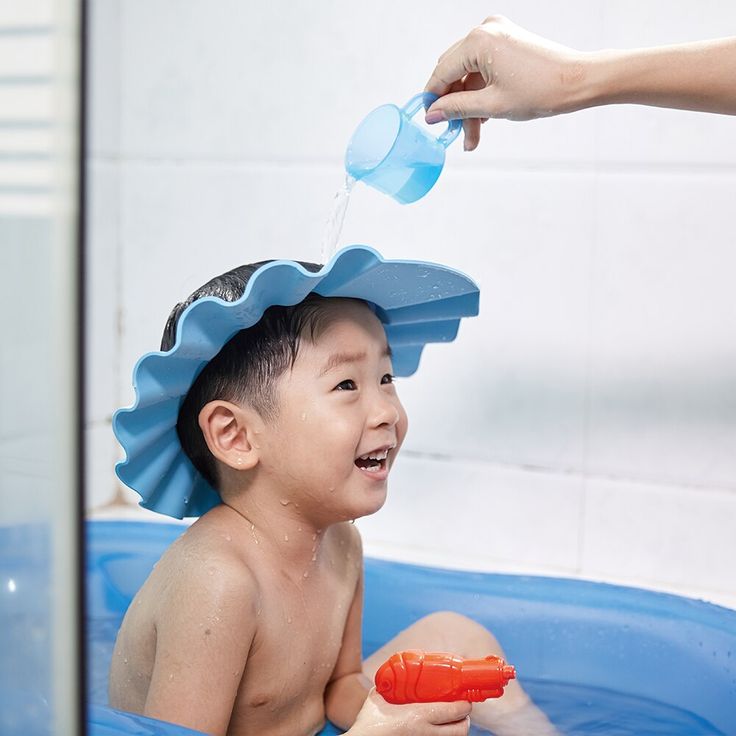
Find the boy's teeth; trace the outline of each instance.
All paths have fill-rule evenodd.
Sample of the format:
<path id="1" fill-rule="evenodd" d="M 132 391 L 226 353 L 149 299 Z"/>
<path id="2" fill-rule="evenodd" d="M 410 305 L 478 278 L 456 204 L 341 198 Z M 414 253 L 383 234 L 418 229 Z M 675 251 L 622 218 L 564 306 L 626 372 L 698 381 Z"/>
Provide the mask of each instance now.
<path id="1" fill-rule="evenodd" d="M 378 460 L 378 461 L 386 459 L 387 455 L 387 451 L 383 451 L 379 453 L 367 454 L 359 457 L 360 460 Z"/>

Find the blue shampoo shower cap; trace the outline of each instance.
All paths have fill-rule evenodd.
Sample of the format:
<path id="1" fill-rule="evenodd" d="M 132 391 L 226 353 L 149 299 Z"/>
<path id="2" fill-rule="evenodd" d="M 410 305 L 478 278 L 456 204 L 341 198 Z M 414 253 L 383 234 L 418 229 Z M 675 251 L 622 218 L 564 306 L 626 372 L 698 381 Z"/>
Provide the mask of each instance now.
<path id="1" fill-rule="evenodd" d="M 221 502 L 218 493 L 203 478 L 182 450 L 176 429 L 179 410 L 185 396 L 202 369 L 236 333 L 257 323 L 267 308 L 276 305 L 288 306 L 300 303 L 311 291 L 325 297 L 344 297 L 364 300 L 373 306 L 384 327 L 393 356 L 393 370 L 397 376 L 409 376 L 416 371 L 424 344 L 431 342 L 450 342 L 456 337 L 461 317 L 478 315 L 479 289 L 469 277 L 447 267 L 418 261 L 384 260 L 377 251 L 365 246 L 346 247 L 317 272 L 310 272 L 292 260 L 270 261 L 252 274 L 240 299 L 231 303 L 215 297 L 204 297 L 190 304 L 179 318 L 176 343 L 169 351 L 146 353 L 137 363 L 132 374 L 136 398 L 133 406 L 116 411 L 112 427 L 127 457 L 115 467 L 119 479 L 142 496 L 140 506 L 176 518 L 201 515 Z"/>

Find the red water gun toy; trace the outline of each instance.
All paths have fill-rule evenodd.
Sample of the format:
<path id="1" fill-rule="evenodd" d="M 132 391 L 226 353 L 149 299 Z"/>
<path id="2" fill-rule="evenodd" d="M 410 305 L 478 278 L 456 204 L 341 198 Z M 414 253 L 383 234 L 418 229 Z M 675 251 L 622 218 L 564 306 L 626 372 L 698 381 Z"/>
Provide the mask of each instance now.
<path id="1" fill-rule="evenodd" d="M 468 659 L 445 653 L 408 650 L 393 655 L 377 669 L 374 686 L 387 702 L 395 704 L 460 701 L 480 702 L 490 698 L 501 697 L 508 682 L 516 677 L 515 668 L 496 656 L 488 656 L 482 659 Z"/>

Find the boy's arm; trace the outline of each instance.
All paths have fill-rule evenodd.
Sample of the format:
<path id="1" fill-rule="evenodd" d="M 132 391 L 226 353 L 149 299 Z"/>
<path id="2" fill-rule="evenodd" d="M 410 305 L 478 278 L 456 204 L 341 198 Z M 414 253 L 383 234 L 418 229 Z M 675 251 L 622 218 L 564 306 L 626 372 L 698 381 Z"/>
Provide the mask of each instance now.
<path id="1" fill-rule="evenodd" d="M 346 731 L 346 736 L 391 736 L 398 733 L 422 736 L 466 736 L 471 704 L 465 701 L 449 703 L 427 703 L 407 705 L 390 705 L 372 688 L 369 679 L 362 673 L 362 645 L 363 574 L 361 541 L 357 529 L 350 527 L 354 536 L 351 542 L 361 561 L 360 573 L 345 628 L 341 650 L 330 681 L 325 691 L 325 712 L 329 720 Z"/>
<path id="2" fill-rule="evenodd" d="M 343 729 L 348 729 L 354 722 L 358 713 L 365 701 L 371 686 L 369 679 L 362 672 L 362 630 L 363 590 L 362 547 L 357 529 L 351 527 L 354 538 L 351 542 L 355 547 L 361 561 L 361 567 L 352 602 L 347 618 L 340 652 L 330 681 L 327 686 L 325 694 L 325 714 L 331 722 Z"/>
<path id="3" fill-rule="evenodd" d="M 253 578 L 243 565 L 218 560 L 216 567 L 212 561 L 193 561 L 182 579 L 173 583 L 157 618 L 156 657 L 143 715 L 172 722 L 216 736 L 226 734 L 238 688 L 255 631 L 257 587 Z"/>

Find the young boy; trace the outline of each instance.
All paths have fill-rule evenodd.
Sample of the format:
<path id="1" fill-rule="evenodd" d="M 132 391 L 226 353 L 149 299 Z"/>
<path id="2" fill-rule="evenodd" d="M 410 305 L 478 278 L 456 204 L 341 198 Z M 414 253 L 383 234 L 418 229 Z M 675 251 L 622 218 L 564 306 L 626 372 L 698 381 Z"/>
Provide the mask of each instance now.
<path id="1" fill-rule="evenodd" d="M 466 702 L 391 706 L 369 688 L 376 669 L 393 651 L 415 647 L 478 656 L 502 652 L 494 638 L 481 626 L 457 614 L 435 614 L 417 623 L 363 663 L 361 659 L 362 559 L 360 536 L 350 521 L 378 511 L 386 499 L 388 475 L 407 432 L 407 417 L 394 388 L 391 350 L 376 306 L 358 298 L 327 297 L 311 292 L 295 306 L 269 306 L 257 323 L 237 332 L 197 375 L 180 406 L 175 428 L 183 451 L 207 484 L 217 491 L 220 502 L 204 514 L 165 553 L 128 609 L 117 639 L 110 674 L 110 704 L 114 707 L 181 724 L 208 734 L 302 736 L 318 733 L 327 718 L 353 736 L 395 734 L 467 734 L 470 705 Z M 474 720 L 501 733 L 555 733 L 545 718 L 531 704 L 516 682 L 510 684 L 503 699 L 474 706 Z M 162 351 L 174 349 L 179 318 L 189 304 L 208 296 L 238 303 L 260 263 L 231 271 L 205 285 L 172 312 L 162 342 Z M 533 730 L 523 731 L 510 723 L 524 718 Z M 320 267 L 301 263 L 303 279 Z"/>

